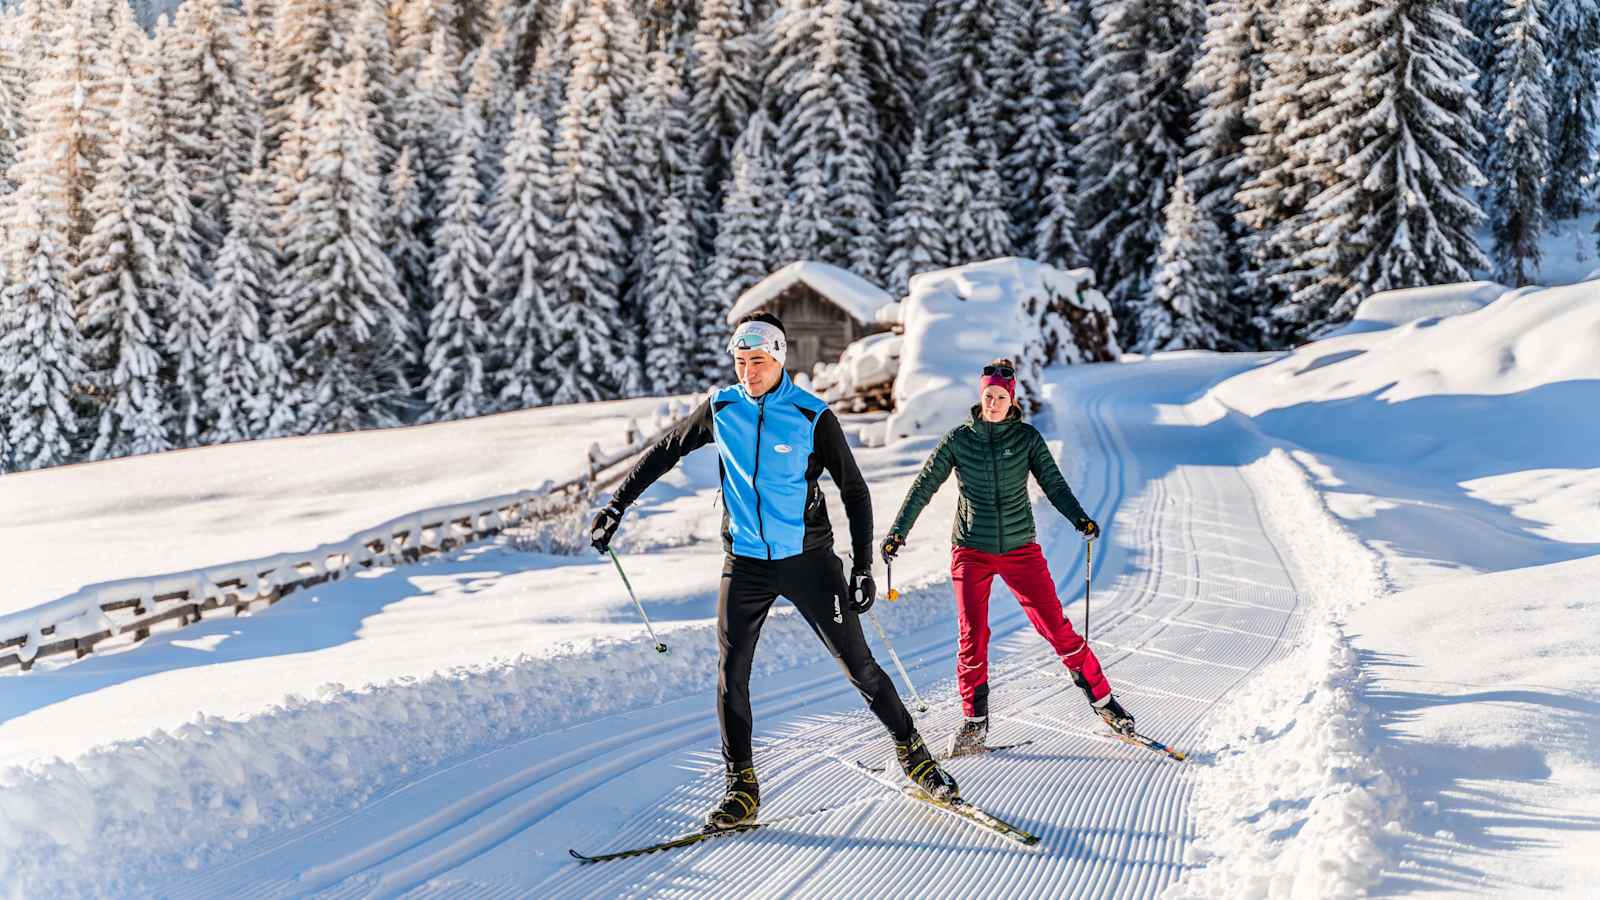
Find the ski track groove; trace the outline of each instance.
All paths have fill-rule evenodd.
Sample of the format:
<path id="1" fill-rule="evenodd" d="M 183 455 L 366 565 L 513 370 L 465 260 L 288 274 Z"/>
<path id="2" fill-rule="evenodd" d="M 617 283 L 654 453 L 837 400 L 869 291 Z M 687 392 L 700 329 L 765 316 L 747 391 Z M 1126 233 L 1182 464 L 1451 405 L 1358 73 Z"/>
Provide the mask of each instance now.
<path id="1" fill-rule="evenodd" d="M 479 872 L 472 862 L 638 765 L 687 765 L 704 772 L 614 822 L 593 822 L 566 835 L 583 850 L 633 846 L 692 829 L 722 791 L 714 723 L 704 711 L 649 723 L 634 711 L 625 730 L 572 752 L 513 769 L 371 843 L 334 855 L 296 877 L 243 878 L 282 849 L 310 841 L 428 780 L 522 746 L 525 758 L 539 761 L 535 737 L 480 753 L 388 792 L 354 813 L 326 818 L 246 848 L 238 861 L 187 880 L 159 896 L 320 897 L 675 897 L 1006 896 L 1155 897 L 1182 873 L 1192 830 L 1189 769 L 1158 754 L 1111 739 L 1017 605 L 1000 600 L 991 612 L 991 741 L 1033 738 L 1034 743 L 1014 751 L 949 761 L 967 797 L 988 811 L 1041 836 L 1041 845 L 1028 849 L 909 799 L 853 765 L 855 760 L 894 767 L 882 726 L 863 708 L 806 715 L 804 710 L 852 691 L 835 670 L 754 697 L 766 727 L 757 726 L 764 813 L 784 820 L 767 829 L 651 856 L 587 866 L 563 864 L 530 880 Z M 1139 718 L 1141 730 L 1183 751 L 1201 751 L 1209 713 L 1230 691 L 1285 652 L 1301 624 L 1298 597 L 1284 562 L 1266 533 L 1251 484 L 1231 467 L 1172 464 L 1178 450 L 1153 444 L 1148 459 L 1136 456 L 1112 406 L 1137 375 L 1109 371 L 1054 417 L 1078 423 L 1075 437 L 1054 429 L 1066 452 L 1089 453 L 1094 515 L 1113 524 L 1095 570 L 1118 575 L 1100 579 L 1088 632 L 1115 688 Z M 942 635 L 899 649 L 931 706 L 918 725 L 937 754 L 961 717 L 953 678 L 954 641 Z M 1058 589 L 1071 615 L 1084 577 L 1080 540 L 1041 498 L 1039 540 L 1056 570 Z M 1144 427 L 1137 396 L 1128 403 L 1130 428 Z M 918 589 L 949 592 L 948 577 Z"/>

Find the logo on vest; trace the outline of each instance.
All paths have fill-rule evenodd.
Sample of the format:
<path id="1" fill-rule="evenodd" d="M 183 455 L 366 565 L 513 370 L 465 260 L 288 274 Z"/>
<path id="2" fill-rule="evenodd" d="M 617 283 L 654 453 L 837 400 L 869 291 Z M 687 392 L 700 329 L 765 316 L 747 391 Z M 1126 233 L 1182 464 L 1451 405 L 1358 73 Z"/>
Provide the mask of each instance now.
<path id="1" fill-rule="evenodd" d="M 774 446 L 775 452 L 782 454 L 787 454 L 791 452 L 793 448 L 789 445 L 780 443 Z"/>
<path id="2" fill-rule="evenodd" d="M 1002 452 L 1002 457 L 1009 457 L 1013 455 L 1013 451 L 1011 448 L 1007 448 Z"/>
<path id="3" fill-rule="evenodd" d="M 834 603 L 834 610 L 833 621 L 841 624 L 843 623 L 842 612 L 840 604 L 840 597 L 836 594 L 833 599 Z"/>

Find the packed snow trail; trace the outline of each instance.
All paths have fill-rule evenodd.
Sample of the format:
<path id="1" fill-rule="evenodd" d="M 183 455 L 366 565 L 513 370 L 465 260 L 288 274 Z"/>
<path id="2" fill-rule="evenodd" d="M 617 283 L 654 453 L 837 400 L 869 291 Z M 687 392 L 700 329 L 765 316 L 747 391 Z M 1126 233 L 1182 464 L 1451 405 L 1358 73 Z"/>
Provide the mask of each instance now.
<path id="1" fill-rule="evenodd" d="M 1035 743 L 1008 752 L 950 761 L 965 797 L 1043 838 L 1038 848 L 1023 848 L 911 801 L 856 767 L 856 761 L 883 762 L 891 744 L 831 660 L 756 679 L 753 688 L 763 818 L 785 820 L 778 826 L 650 856 L 586 866 L 569 859 L 567 848 L 598 852 L 649 843 L 694 828 L 722 790 L 710 694 L 605 718 L 475 755 L 333 817 L 243 847 L 232 860 L 163 886 L 163 896 L 459 897 L 464 896 L 1009 896 L 1154 897 L 1183 873 L 1193 835 L 1188 812 L 1190 767 L 1108 738 L 1061 665 L 999 584 L 991 606 L 991 744 L 1031 738 Z M 1086 508 L 1109 528 L 1098 559 L 1090 636 L 1116 691 L 1143 731 L 1206 762 L 1203 735 L 1209 713 L 1228 692 L 1288 649 L 1301 619 L 1291 575 L 1265 532 L 1250 488 L 1236 470 L 1264 449 L 1227 419 L 1197 425 L 1181 405 L 1250 361 L 1199 355 L 1124 366 L 1075 367 L 1051 372 L 1054 420 L 1039 423 L 1070 454 L 1087 454 L 1089 476 L 1073 483 Z M 954 686 L 954 634 L 942 623 L 898 637 L 897 647 L 931 706 L 918 725 L 935 747 L 943 745 L 961 717 Z M 1039 510 L 1040 538 L 1073 622 L 1082 624 L 1082 541 L 1047 505 Z M 932 541 L 947 523 L 927 521 L 915 539 Z M 923 589 L 949 593 L 948 580 Z"/>

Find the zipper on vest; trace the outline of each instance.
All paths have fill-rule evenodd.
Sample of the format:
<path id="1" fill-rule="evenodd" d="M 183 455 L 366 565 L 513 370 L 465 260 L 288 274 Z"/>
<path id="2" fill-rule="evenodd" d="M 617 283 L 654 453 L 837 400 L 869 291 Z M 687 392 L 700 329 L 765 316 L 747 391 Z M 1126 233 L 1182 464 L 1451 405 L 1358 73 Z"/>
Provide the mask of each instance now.
<path id="1" fill-rule="evenodd" d="M 758 401 L 758 419 L 755 440 L 755 460 L 752 472 L 752 489 L 755 499 L 756 512 L 758 523 L 758 533 L 767 551 L 767 559 L 772 560 L 772 549 L 765 537 L 758 481 L 760 458 L 761 434 L 764 421 L 764 406 L 766 398 L 764 394 Z"/>

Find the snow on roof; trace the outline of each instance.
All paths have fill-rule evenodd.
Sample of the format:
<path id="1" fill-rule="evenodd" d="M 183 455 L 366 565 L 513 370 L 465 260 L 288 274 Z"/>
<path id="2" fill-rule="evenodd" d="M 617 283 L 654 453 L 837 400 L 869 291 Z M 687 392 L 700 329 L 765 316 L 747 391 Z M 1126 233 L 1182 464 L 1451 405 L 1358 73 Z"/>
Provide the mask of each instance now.
<path id="1" fill-rule="evenodd" d="M 883 289 L 849 271 L 829 264 L 813 261 L 798 261 L 779 269 L 743 293 L 727 316 L 727 322 L 730 326 L 743 316 L 764 306 L 798 281 L 804 283 L 862 323 L 872 322 L 878 309 L 895 302 L 895 298 Z"/>

